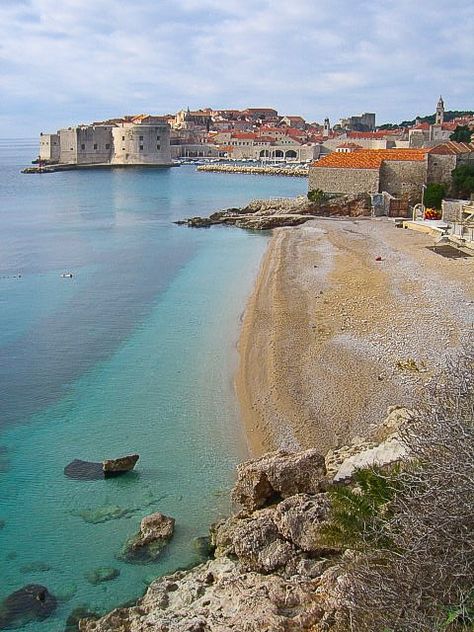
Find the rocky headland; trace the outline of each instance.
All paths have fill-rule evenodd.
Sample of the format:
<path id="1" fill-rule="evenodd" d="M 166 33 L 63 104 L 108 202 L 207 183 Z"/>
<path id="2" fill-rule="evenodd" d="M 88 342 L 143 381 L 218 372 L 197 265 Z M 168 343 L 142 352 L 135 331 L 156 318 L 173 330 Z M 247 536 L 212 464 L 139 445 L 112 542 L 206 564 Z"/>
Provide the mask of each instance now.
<path id="1" fill-rule="evenodd" d="M 296 452 L 276 451 L 239 465 L 232 497 L 241 510 L 210 528 L 212 558 L 188 571 L 181 571 L 153 582 L 142 599 L 133 607 L 116 609 L 99 620 L 83 619 L 78 629 L 83 632 L 225 632 L 232 630 L 239 632 L 310 630 L 317 632 L 323 629 L 337 607 L 338 565 L 344 552 L 327 544 L 323 534 L 330 506 L 327 490 L 342 473 L 345 481 L 350 483 L 352 472 L 361 465 L 383 464 L 387 466 L 399 460 L 401 455 L 392 453 L 389 443 L 395 441 L 399 430 L 411 419 L 408 411 L 394 407 L 386 419 L 371 436 L 323 456 L 315 449 Z M 372 445 L 378 445 L 379 453 L 372 451 Z"/>
<path id="2" fill-rule="evenodd" d="M 255 200 L 244 207 L 227 209 L 213 213 L 208 217 L 195 217 L 175 222 L 195 228 L 203 228 L 221 224 L 235 226 L 240 228 L 256 230 L 266 230 L 286 226 L 297 226 L 317 217 L 365 217 L 370 216 L 370 200 L 369 196 L 362 194 L 358 195 L 333 197 L 323 202 L 312 202 L 305 196 L 299 196 L 295 198 L 279 198 L 267 200 Z"/>

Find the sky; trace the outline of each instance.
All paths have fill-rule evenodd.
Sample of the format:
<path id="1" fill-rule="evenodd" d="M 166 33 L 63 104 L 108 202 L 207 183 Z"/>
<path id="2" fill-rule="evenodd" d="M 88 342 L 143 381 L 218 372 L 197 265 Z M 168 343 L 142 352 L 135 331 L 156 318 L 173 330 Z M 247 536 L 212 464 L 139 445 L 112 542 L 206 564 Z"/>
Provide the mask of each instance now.
<path id="1" fill-rule="evenodd" d="M 273 107 L 282 114 L 301 115 L 310 121 L 322 121 L 327 115 L 333 124 L 341 117 L 368 111 L 377 113 L 377 123 L 394 122 L 432 113 L 441 93 L 448 109 L 474 109 L 474 2 L 470 0 L 321 0 L 0 0 L 0 137 L 29 137 L 70 125 L 127 114 L 141 113 L 164 114 L 187 108 L 222 108 Z"/>

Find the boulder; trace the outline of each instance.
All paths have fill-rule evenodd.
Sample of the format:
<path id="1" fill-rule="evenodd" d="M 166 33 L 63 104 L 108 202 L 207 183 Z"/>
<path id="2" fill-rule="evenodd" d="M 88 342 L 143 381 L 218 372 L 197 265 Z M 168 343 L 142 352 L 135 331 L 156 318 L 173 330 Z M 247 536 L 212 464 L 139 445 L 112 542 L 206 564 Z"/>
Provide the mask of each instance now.
<path id="1" fill-rule="evenodd" d="M 139 454 L 133 454 L 129 455 L 115 459 L 110 459 L 103 461 L 102 466 L 103 471 L 106 478 L 123 474 L 132 470 L 139 459 Z"/>
<path id="2" fill-rule="evenodd" d="M 29 584 L 7 596 L 0 604 L 0 629 L 5 629 L 24 626 L 35 621 L 41 621 L 47 618 L 56 610 L 57 604 L 56 598 L 48 592 L 47 588 L 41 585 Z"/>
<path id="3" fill-rule="evenodd" d="M 104 582 L 110 581 L 116 578 L 120 575 L 120 571 L 118 569 L 111 567 L 100 567 L 90 571 L 85 574 L 87 581 L 93 585 L 97 585 Z"/>
<path id="4" fill-rule="evenodd" d="M 147 562 L 156 560 L 164 546 L 168 543 L 172 536 L 174 531 L 175 520 L 158 512 L 143 518 L 140 524 L 140 531 L 126 543 L 122 556 L 126 561 L 133 562 Z"/>
<path id="5" fill-rule="evenodd" d="M 88 607 L 82 605 L 73 609 L 67 619 L 65 628 L 63 632 L 78 632 L 79 628 L 79 624 L 80 620 L 86 618 L 90 620 L 94 620 L 98 618 L 97 614 L 89 610 Z"/>
<path id="6" fill-rule="evenodd" d="M 332 551 L 323 543 L 321 536 L 321 526 L 326 524 L 330 507 L 330 501 L 326 494 L 319 494 L 311 496 L 304 494 L 299 494 L 284 500 L 278 504 L 273 515 L 273 520 L 280 535 L 286 540 L 291 542 L 299 549 L 314 556 L 327 554 Z"/>
<path id="7" fill-rule="evenodd" d="M 324 457 L 314 449 L 292 453 L 280 450 L 266 454 L 258 459 L 245 462 L 237 466 L 237 481 L 232 492 L 232 499 L 248 510 L 252 511 L 293 495 L 301 493 L 314 494 L 324 490 L 326 473 Z"/>

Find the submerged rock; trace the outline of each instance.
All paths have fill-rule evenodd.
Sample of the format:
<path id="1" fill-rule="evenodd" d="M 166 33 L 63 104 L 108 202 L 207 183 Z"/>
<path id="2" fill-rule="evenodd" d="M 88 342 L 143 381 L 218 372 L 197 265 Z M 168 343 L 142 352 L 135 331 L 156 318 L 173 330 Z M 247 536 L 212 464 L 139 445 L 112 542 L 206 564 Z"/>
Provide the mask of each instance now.
<path id="1" fill-rule="evenodd" d="M 106 478 L 115 476 L 131 471 L 134 467 L 139 459 L 139 454 L 134 454 L 114 459 L 103 460 L 102 467 L 103 471 Z"/>
<path id="2" fill-rule="evenodd" d="M 98 480 L 104 478 L 104 473 L 102 467 L 102 463 L 92 462 L 75 459 L 64 468 L 64 473 L 67 477 L 78 480 Z"/>
<path id="3" fill-rule="evenodd" d="M 4 519 L 0 519 L 0 530 L 4 528 L 6 524 L 6 521 Z"/>
<path id="4" fill-rule="evenodd" d="M 112 567 L 100 567 L 86 573 L 85 574 L 87 581 L 93 585 L 105 582 L 110 581 L 116 578 L 120 575 L 120 570 Z"/>
<path id="5" fill-rule="evenodd" d="M 57 604 L 56 598 L 48 592 L 47 588 L 41 585 L 30 584 L 12 593 L 0 603 L 0 629 L 5 629 L 23 626 L 34 621 L 40 621 L 46 619 L 56 610 Z"/>
<path id="6" fill-rule="evenodd" d="M 126 543 L 122 556 L 127 561 L 132 562 L 143 563 L 156 560 L 164 546 L 168 543 L 172 536 L 174 531 L 175 520 L 158 512 L 143 518 L 140 524 L 140 531 Z"/>
<path id="7" fill-rule="evenodd" d="M 46 572 L 50 570 L 51 566 L 44 562 L 39 561 L 35 561 L 24 565 L 20 567 L 20 572 L 25 574 L 29 573 L 42 572 Z"/>
<path id="8" fill-rule="evenodd" d="M 78 589 L 76 584 L 72 582 L 68 582 L 55 589 L 55 596 L 58 601 L 63 602 L 67 602 L 71 600 L 76 594 Z"/>
<path id="9" fill-rule="evenodd" d="M 80 510 L 71 514 L 82 518 L 86 523 L 93 524 L 98 524 L 113 520 L 131 517 L 138 509 L 136 508 L 123 508 L 117 505 L 105 505 L 97 508 Z"/>
<path id="10" fill-rule="evenodd" d="M 89 610 L 87 606 L 78 606 L 72 610 L 66 621 L 64 632 L 79 632 L 79 623 L 81 619 L 85 619 L 94 620 L 100 616 Z"/>
<path id="11" fill-rule="evenodd" d="M 289 453 L 282 450 L 268 453 L 260 458 L 242 463 L 237 468 L 237 481 L 232 493 L 233 500 L 241 505 L 246 509 L 252 511 L 287 497 L 301 493 L 314 494 L 324 490 L 326 478 L 325 458 L 314 449 L 310 449 L 302 452 Z"/>

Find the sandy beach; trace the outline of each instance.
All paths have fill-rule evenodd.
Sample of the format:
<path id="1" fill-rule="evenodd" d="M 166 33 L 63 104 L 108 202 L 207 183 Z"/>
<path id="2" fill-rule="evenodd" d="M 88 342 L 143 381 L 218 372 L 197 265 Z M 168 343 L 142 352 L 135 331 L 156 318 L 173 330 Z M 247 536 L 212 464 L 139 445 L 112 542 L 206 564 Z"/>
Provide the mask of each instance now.
<path id="1" fill-rule="evenodd" d="M 276 229 L 264 258 L 253 294 L 249 300 L 244 316 L 239 344 L 240 362 L 236 383 L 251 454 L 258 455 L 272 449 L 318 447 L 323 453 L 336 446 L 346 444 L 354 437 L 366 434 L 372 424 L 379 424 L 390 405 L 412 406 L 419 398 L 429 378 L 443 368 L 450 351 L 458 351 L 473 333 L 474 291 L 474 256 L 466 259 L 448 259 L 428 249 L 434 242 L 432 237 L 395 227 L 390 220 L 321 219 L 310 222 L 301 227 Z"/>

